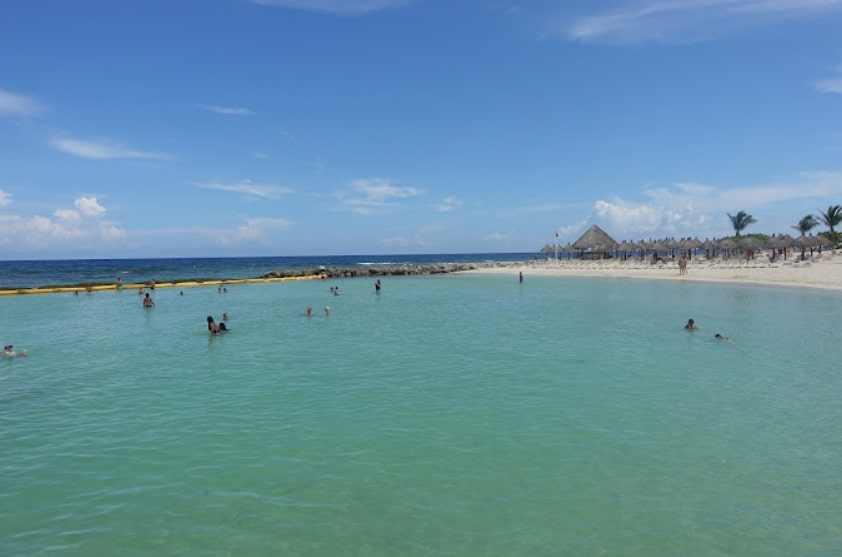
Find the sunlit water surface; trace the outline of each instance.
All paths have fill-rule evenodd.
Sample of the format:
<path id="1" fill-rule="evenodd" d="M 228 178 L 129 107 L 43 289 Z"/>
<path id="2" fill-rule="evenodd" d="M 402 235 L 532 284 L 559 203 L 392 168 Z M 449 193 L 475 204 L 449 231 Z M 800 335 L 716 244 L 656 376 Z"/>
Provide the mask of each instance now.
<path id="1" fill-rule="evenodd" d="M 705 555 L 837 555 L 842 547 L 842 378 L 838 321 L 842 293 L 811 290 L 622 280 L 537 277 L 451 275 L 387 279 L 379 296 L 369 278 L 230 286 L 224 295 L 215 287 L 155 290 L 155 308 L 144 310 L 135 291 L 0 297 L 0 340 L 29 350 L 28 358 L 0 360 L 0 555 L 380 556 Z M 209 337 L 204 317 L 230 312 L 230 333 Z M 682 326 L 692 316 L 701 329 L 689 334 Z M 733 344 L 712 339 L 715 331 L 732 337 Z"/>

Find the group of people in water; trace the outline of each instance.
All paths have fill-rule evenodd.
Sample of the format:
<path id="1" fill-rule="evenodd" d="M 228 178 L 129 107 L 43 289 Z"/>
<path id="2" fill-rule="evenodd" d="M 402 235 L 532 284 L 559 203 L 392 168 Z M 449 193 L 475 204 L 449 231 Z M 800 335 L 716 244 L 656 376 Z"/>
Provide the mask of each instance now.
<path id="1" fill-rule="evenodd" d="M 690 318 L 684 327 L 687 331 L 694 331 L 699 329 L 695 322 L 694 319 Z M 719 333 L 715 333 L 714 336 L 715 339 L 730 342 L 734 342 L 728 337 L 723 336 Z"/>

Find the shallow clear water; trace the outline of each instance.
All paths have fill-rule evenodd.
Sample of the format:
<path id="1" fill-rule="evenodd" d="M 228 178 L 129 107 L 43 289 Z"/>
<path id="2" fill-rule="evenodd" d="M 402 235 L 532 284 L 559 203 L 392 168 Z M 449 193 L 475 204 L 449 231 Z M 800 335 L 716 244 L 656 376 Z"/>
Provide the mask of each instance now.
<path id="1" fill-rule="evenodd" d="M 842 293 L 766 287 L 527 276 L 522 285 L 513 274 L 386 278 L 381 295 L 375 295 L 371 279 L 232 285 L 224 295 L 212 287 L 155 290 L 156 307 L 144 311 L 136 291 L 98 292 L 91 296 L 51 295 L 0 297 L 0 339 L 29 350 L 28 358 L 0 361 L 0 555 L 302 555 L 447 556 L 578 555 L 833 555 L 842 545 L 842 440 L 839 436 L 842 350 L 836 329 Z M 204 317 L 230 312 L 230 333 L 209 337 Z M 682 326 L 692 316 L 701 329 L 689 334 Z M 732 337 L 734 344 L 713 340 L 714 331 Z"/>

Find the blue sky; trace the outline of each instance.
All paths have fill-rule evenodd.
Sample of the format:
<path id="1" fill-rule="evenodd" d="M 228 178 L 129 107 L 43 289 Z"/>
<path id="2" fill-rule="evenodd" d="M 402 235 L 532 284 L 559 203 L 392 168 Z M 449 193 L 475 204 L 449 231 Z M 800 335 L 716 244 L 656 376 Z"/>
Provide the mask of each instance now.
<path id="1" fill-rule="evenodd" d="M 784 233 L 803 216 L 842 201 L 842 0 L 522 0 L 147 0 L 143 2 L 26 0 L 0 3 L 0 259 L 504 252 L 537 252 L 546 243 L 574 241 L 590 224 L 598 224 L 618 240 L 676 236 L 716 237 L 732 233 L 727 214 L 745 210 L 758 220 L 746 232 Z"/>

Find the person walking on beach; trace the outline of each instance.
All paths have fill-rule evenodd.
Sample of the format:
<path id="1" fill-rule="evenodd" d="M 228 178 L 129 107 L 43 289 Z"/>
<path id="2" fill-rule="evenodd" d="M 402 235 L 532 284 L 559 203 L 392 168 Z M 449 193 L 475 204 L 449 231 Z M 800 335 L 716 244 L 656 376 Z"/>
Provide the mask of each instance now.
<path id="1" fill-rule="evenodd" d="M 684 275 L 687 274 L 687 262 L 683 254 L 681 256 L 678 261 L 679 273 L 680 275 Z"/>
<path id="2" fill-rule="evenodd" d="M 150 308 L 154 306 L 154 302 L 149 293 L 147 292 L 143 300 L 143 304 L 144 308 Z"/>

